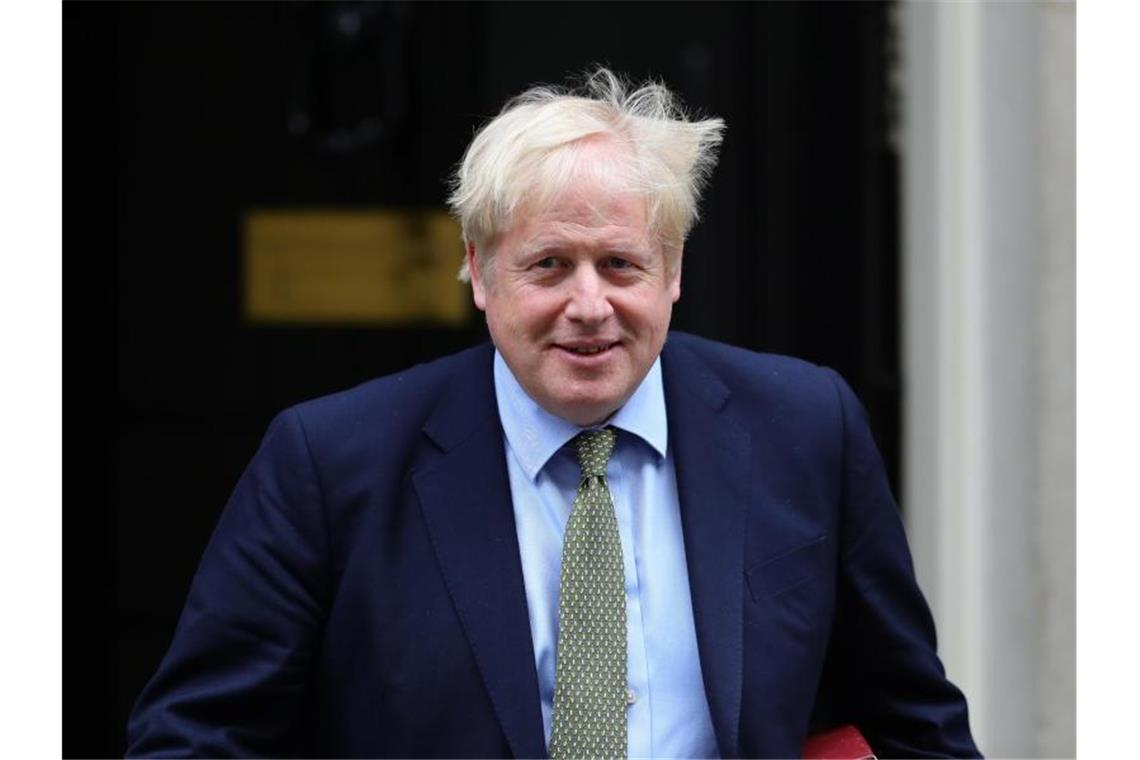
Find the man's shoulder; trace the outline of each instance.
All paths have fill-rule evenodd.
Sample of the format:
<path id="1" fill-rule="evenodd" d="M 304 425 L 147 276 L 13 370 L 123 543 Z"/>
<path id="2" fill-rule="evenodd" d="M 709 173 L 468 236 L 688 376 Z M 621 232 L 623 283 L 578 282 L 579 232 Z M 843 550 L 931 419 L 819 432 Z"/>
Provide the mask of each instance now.
<path id="1" fill-rule="evenodd" d="M 846 428 L 847 413 L 860 405 L 848 385 L 835 370 L 794 357 L 753 351 L 681 333 L 671 333 L 663 357 L 667 401 L 681 409 L 692 409 L 695 402 L 709 411 L 723 412 L 743 429 L 751 430 L 770 440 L 792 441 L 802 451 L 835 452 L 834 444 Z"/>
<path id="2" fill-rule="evenodd" d="M 354 387 L 299 403 L 285 411 L 297 414 L 307 427 L 332 428 L 347 431 L 360 426 L 382 426 L 389 429 L 421 425 L 444 395 L 461 388 L 467 394 L 481 387 L 490 390 L 492 350 L 490 344 L 483 344 L 456 353 L 410 367 L 395 373 L 366 381 Z"/>
<path id="3" fill-rule="evenodd" d="M 681 332 L 672 331 L 666 344 L 666 362 L 671 355 L 678 362 L 691 367 L 702 367 L 714 377 L 728 385 L 731 390 L 800 395 L 807 393 L 827 393 L 834 397 L 837 374 L 832 370 L 803 359 L 779 354 L 759 352 Z"/>

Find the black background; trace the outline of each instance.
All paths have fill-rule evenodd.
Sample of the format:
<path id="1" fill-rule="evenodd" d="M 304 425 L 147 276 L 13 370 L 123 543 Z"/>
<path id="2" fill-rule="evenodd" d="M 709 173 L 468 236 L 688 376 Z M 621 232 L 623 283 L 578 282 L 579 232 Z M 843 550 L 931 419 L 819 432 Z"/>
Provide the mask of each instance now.
<path id="1" fill-rule="evenodd" d="M 894 483 L 898 473 L 897 157 L 890 141 L 890 5 L 879 3 L 145 3 L 64 5 L 65 267 L 64 756 L 121 756 L 127 712 L 167 646 L 197 561 L 224 502 L 274 413 L 300 400 L 329 393 L 481 341 L 487 334 L 475 310 L 466 328 L 275 328 L 246 325 L 241 312 L 241 219 L 251 207 L 442 207 L 447 175 L 477 127 L 529 83 L 556 82 L 599 61 L 636 78 L 661 77 L 697 113 L 724 117 L 729 127 L 699 223 L 686 248 L 681 299 L 672 326 L 757 350 L 794 354 L 839 369 L 863 399 Z"/>

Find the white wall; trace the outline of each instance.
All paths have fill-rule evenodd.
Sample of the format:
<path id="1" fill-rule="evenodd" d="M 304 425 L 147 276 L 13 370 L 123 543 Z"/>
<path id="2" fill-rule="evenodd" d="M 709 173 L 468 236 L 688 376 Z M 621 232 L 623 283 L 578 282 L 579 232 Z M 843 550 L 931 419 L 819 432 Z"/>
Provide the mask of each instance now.
<path id="1" fill-rule="evenodd" d="M 919 578 L 935 612 L 942 656 L 950 676 L 967 693 L 975 736 L 984 754 L 1003 757 L 1075 756 L 1075 6 L 1068 3 L 907 2 L 900 7 L 903 195 L 904 506 Z"/>

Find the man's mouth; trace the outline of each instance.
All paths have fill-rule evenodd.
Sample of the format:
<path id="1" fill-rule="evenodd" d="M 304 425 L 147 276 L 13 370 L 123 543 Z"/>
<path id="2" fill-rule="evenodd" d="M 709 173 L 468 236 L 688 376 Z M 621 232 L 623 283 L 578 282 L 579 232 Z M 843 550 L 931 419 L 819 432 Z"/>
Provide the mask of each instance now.
<path id="1" fill-rule="evenodd" d="M 569 344 L 558 344 L 558 347 L 572 354 L 586 356 L 596 355 L 607 351 L 618 344 L 615 342 L 611 343 L 591 344 L 581 344 L 577 345 Z"/>

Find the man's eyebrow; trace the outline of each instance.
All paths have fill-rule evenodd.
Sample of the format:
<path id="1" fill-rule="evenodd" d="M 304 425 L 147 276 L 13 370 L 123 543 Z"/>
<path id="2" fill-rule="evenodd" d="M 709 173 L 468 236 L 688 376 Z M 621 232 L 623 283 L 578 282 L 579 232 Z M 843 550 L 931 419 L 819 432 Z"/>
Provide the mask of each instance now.
<path id="1" fill-rule="evenodd" d="M 537 238 L 523 242 L 518 249 L 522 257 L 529 257 L 541 253 L 566 247 L 564 242 L 559 242 L 546 238 Z"/>

